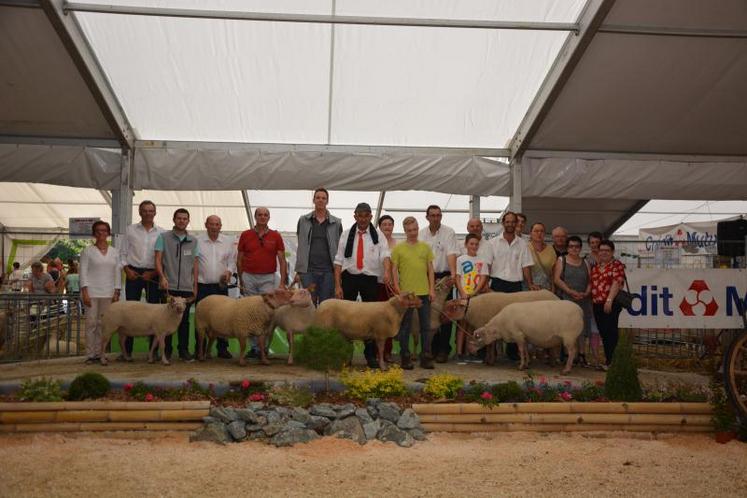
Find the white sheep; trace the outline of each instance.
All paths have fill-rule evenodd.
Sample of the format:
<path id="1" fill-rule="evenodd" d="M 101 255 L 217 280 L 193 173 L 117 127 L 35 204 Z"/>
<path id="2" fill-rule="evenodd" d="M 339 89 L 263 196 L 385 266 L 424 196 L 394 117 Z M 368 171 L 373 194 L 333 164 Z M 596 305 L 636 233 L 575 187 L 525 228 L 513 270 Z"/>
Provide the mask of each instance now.
<path id="1" fill-rule="evenodd" d="M 102 317 L 102 331 L 100 357 L 101 364 L 105 366 L 108 362 L 104 351 L 114 333 L 118 333 L 121 354 L 126 355 L 125 337 L 155 336 L 149 351 L 148 363 L 154 363 L 153 355 L 156 345 L 160 347 L 162 362 L 165 366 L 170 364 L 165 352 L 165 337 L 173 333 L 178 327 L 187 306 L 187 299 L 180 297 L 169 297 L 166 304 L 153 304 L 136 301 L 119 301 L 112 303 Z M 131 356 L 125 358 L 131 361 Z"/>
<path id="2" fill-rule="evenodd" d="M 555 301 L 560 299 L 547 289 L 538 291 L 525 291 L 513 293 L 489 292 L 465 299 L 456 299 L 448 301 L 444 307 L 444 314 L 450 320 L 465 320 L 471 327 L 476 328 L 482 327 L 492 318 L 504 309 L 507 305 L 522 302 L 545 301 Z"/>
<path id="3" fill-rule="evenodd" d="M 386 366 L 383 356 L 386 339 L 396 336 L 399 331 L 403 315 L 408 308 L 421 306 L 420 298 L 411 293 L 407 293 L 399 296 L 394 296 L 387 301 L 373 302 L 363 302 L 334 299 L 326 300 L 319 305 L 315 316 L 314 325 L 329 329 L 336 329 L 344 336 L 350 340 L 375 340 L 377 345 L 377 353 L 379 364 L 383 370 Z"/>
<path id="4" fill-rule="evenodd" d="M 313 323 L 316 312 L 316 308 L 312 300 L 310 292 L 306 289 L 294 290 L 294 304 L 288 304 L 281 306 L 275 311 L 272 324 L 270 325 L 269 335 L 274 331 L 275 327 L 279 327 L 285 331 L 287 337 L 289 351 L 287 365 L 293 365 L 294 334 L 299 334 L 304 332 Z"/>
<path id="5" fill-rule="evenodd" d="M 209 352 L 216 337 L 237 338 L 240 346 L 239 365 L 246 365 L 244 353 L 248 336 L 257 336 L 259 340 L 261 363 L 267 365 L 270 361 L 266 358 L 265 349 L 265 343 L 267 332 L 271 325 L 276 309 L 285 304 L 294 303 L 296 299 L 290 291 L 278 289 L 270 293 L 254 296 L 250 296 L 237 299 L 221 295 L 212 295 L 204 298 L 197 304 L 195 316 L 195 328 L 197 336 L 198 350 L 198 359 L 204 362 L 207 350 Z M 205 349 L 205 340 L 206 336 L 209 341 Z"/>
<path id="6" fill-rule="evenodd" d="M 474 337 L 477 346 L 481 347 L 498 339 L 517 343 L 521 359 L 519 369 L 527 369 L 529 364 L 526 342 L 545 348 L 550 348 L 562 345 L 566 347 L 568 359 L 562 373 L 566 374 L 571 371 L 576 351 L 577 340 L 584 328 L 583 310 L 575 302 L 564 300 L 555 301 L 527 302 L 509 304 L 485 325 L 475 330 Z"/>

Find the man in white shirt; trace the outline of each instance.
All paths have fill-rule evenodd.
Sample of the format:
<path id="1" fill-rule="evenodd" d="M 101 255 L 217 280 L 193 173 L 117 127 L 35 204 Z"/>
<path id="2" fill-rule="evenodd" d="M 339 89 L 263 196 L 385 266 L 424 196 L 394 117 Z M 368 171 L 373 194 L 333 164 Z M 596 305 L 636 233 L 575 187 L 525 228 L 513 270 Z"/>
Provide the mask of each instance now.
<path id="1" fill-rule="evenodd" d="M 529 251 L 528 243 L 515 232 L 518 218 L 514 212 L 506 211 L 502 218 L 503 234 L 490 240 L 490 257 L 489 261 L 491 281 L 491 290 L 498 292 L 522 292 L 522 284 L 524 280 L 530 281 L 529 272 L 534 263 L 533 259 Z M 518 351 L 515 343 L 508 343 L 506 349 L 506 354 L 513 360 L 518 359 Z"/>
<path id="2" fill-rule="evenodd" d="M 445 276 L 456 276 L 456 260 L 460 253 L 459 246 L 456 235 L 453 229 L 441 224 L 442 214 L 440 207 L 436 205 L 429 205 L 426 210 L 426 218 L 429 225 L 419 231 L 419 239 L 431 246 L 434 257 L 433 263 L 436 281 Z M 450 322 L 441 326 L 432 339 L 431 349 L 437 363 L 447 363 L 451 348 L 450 344 L 451 340 L 452 324 Z M 451 295 L 451 290 L 447 295 L 447 300 Z"/>
<path id="3" fill-rule="evenodd" d="M 391 267 L 390 254 L 387 241 L 383 233 L 376 229 L 371 222 L 372 215 L 370 205 L 363 202 L 357 205 L 354 212 L 355 225 L 341 233 L 334 264 L 335 298 L 356 301 L 359 293 L 363 302 L 372 302 L 378 300 L 378 278 L 382 277 L 384 284 L 391 284 Z M 365 341 L 364 354 L 369 368 L 378 368 L 377 349 L 374 340 Z"/>
<path id="4" fill-rule="evenodd" d="M 199 250 L 198 259 L 198 286 L 196 303 L 209 295 L 228 295 L 228 284 L 236 269 L 236 240 L 221 233 L 222 221 L 216 214 L 207 217 L 205 223 L 206 233 L 197 237 Z M 228 341 L 223 338 L 217 338 L 218 358 L 231 359 L 232 355 L 228 351 Z"/>
<path id="5" fill-rule="evenodd" d="M 489 241 L 483 237 L 483 225 L 480 218 L 469 218 L 467 225 L 467 230 L 468 234 L 473 234 L 477 236 L 479 241 L 478 253 L 477 254 L 484 262 L 489 258 L 490 252 Z M 467 253 L 466 246 L 462 243 L 460 250 L 461 255 L 466 255 Z"/>
<path id="6" fill-rule="evenodd" d="M 155 304 L 159 303 L 161 296 L 158 284 L 158 276 L 155 269 L 155 245 L 158 235 L 166 231 L 154 223 L 156 212 L 156 205 L 151 200 L 144 200 L 140 204 L 138 209 L 141 221 L 127 227 L 124 242 L 120 250 L 121 264 L 126 275 L 125 290 L 125 299 L 129 301 L 140 301 L 142 292 L 145 291 L 146 301 Z M 127 359 L 132 356 L 134 338 L 128 337 L 125 342 Z M 116 359 L 120 361 L 124 360 L 125 356 L 121 355 Z M 149 339 L 152 344 L 153 335 Z"/>

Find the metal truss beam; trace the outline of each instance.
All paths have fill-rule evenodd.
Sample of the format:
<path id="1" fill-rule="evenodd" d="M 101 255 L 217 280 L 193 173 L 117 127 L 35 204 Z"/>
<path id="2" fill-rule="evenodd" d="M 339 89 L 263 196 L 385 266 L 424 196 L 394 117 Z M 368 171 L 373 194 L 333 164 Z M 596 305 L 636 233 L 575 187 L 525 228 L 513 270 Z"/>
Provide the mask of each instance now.
<path id="1" fill-rule="evenodd" d="M 106 77 L 94 52 L 75 17 L 63 11 L 65 0 L 41 0 L 41 6 L 74 63 L 111 128 L 117 137 L 120 146 L 131 149 L 135 138 L 130 124 L 119 102 Z"/>
<path id="2" fill-rule="evenodd" d="M 608 13 L 614 4 L 616 0 L 588 0 L 579 18 L 579 31 L 569 35 L 545 78 L 511 142 L 511 158 L 521 155 L 526 148 L 563 88 Z"/>
<path id="3" fill-rule="evenodd" d="M 151 7 L 100 4 L 84 4 L 71 2 L 64 5 L 65 11 L 88 12 L 115 14 L 168 17 L 281 22 L 361 25 L 424 27 L 517 30 L 566 31 L 578 32 L 578 25 L 574 23 L 472 20 L 380 17 L 301 14 L 251 12 Z"/>

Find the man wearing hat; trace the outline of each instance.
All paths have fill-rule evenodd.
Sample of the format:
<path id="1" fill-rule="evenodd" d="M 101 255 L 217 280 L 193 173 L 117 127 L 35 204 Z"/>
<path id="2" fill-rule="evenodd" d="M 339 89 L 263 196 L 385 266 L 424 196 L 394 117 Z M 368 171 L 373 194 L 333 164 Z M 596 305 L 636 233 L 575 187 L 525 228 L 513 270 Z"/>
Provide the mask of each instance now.
<path id="1" fill-rule="evenodd" d="M 371 206 L 363 201 L 357 205 L 354 212 L 355 225 L 342 232 L 334 262 L 335 298 L 356 301 L 359 294 L 363 302 L 378 301 L 378 286 L 377 281 L 380 276 L 386 286 L 391 283 L 391 266 L 389 249 L 384 234 L 376 229 L 371 222 L 372 217 Z M 375 342 L 370 340 L 365 342 L 364 354 L 369 368 L 378 368 L 377 354 Z"/>

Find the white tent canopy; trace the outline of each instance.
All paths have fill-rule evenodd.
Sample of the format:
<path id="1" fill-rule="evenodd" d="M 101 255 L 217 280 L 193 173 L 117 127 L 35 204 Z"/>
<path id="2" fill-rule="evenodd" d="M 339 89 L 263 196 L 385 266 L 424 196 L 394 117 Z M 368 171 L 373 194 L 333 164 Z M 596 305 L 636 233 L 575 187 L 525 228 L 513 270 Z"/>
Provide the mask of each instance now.
<path id="1" fill-rule="evenodd" d="M 211 191 L 261 190 L 310 189 L 320 185 L 347 191 L 414 190 L 487 196 L 513 196 L 514 206 L 551 225 L 572 219 L 580 230 L 617 228 L 650 199 L 743 199 L 747 190 L 746 160 L 747 112 L 747 7 L 740 0 L 721 0 L 704 5 L 696 0 L 588 0 L 373 2 L 347 0 L 304 2 L 118 0 L 118 6 L 98 6 L 90 1 L 67 5 L 63 0 L 0 0 L 0 57 L 4 68 L 0 98 L 0 182 L 34 182 L 114 191 L 114 211 L 130 211 L 133 190 L 201 190 L 205 196 L 172 202 L 209 202 Z M 254 20 L 188 18 L 177 9 L 203 9 L 197 16 L 237 17 L 236 12 L 254 12 Z M 510 158 L 511 168 L 496 158 Z"/>

